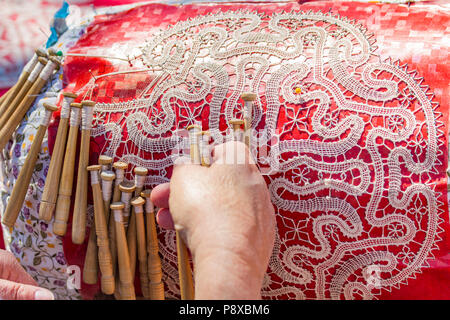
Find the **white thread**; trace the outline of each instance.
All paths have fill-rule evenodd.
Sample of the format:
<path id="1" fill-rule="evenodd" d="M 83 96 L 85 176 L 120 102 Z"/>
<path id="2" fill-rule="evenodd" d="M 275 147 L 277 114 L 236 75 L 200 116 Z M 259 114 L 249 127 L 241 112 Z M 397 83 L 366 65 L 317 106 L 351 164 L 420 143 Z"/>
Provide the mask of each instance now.
<path id="1" fill-rule="evenodd" d="M 145 182 L 146 176 L 140 175 L 135 175 L 135 184 L 137 188 L 142 188 L 144 186 Z"/>
<path id="2" fill-rule="evenodd" d="M 72 107 L 71 109 L 70 122 L 70 126 L 78 127 L 80 123 L 81 118 L 80 115 L 81 115 L 80 108 Z"/>
<path id="3" fill-rule="evenodd" d="M 118 222 L 122 223 L 123 221 L 122 214 L 122 210 L 113 210 L 114 212 L 114 219 L 117 223 Z"/>
<path id="4" fill-rule="evenodd" d="M 199 139 L 199 143 L 200 155 L 202 159 L 205 163 L 206 165 L 210 165 L 211 163 L 211 153 L 210 146 L 207 139 L 207 136 L 203 136 Z"/>
<path id="5" fill-rule="evenodd" d="M 112 191 L 112 187 L 113 181 L 111 180 L 106 180 L 102 179 L 102 191 L 103 199 L 104 201 L 108 201 L 111 199 Z"/>
<path id="6" fill-rule="evenodd" d="M 155 211 L 154 205 L 150 199 L 151 198 L 146 198 L 145 209 L 147 213 L 151 213 Z"/>
<path id="7" fill-rule="evenodd" d="M 52 115 L 52 111 L 50 111 L 46 109 L 45 108 L 45 112 L 41 120 L 41 121 L 40 125 L 43 126 L 47 127 L 48 126 Z"/>
<path id="8" fill-rule="evenodd" d="M 91 172 L 91 185 L 94 185 L 99 183 L 99 178 L 98 171 L 96 170 L 92 171 Z"/>
<path id="9" fill-rule="evenodd" d="M 93 113 L 94 108 L 89 106 L 83 106 L 82 111 L 82 130 L 88 130 L 92 129 Z"/>
<path id="10" fill-rule="evenodd" d="M 54 61 L 49 60 L 45 67 L 39 75 L 39 78 L 45 81 L 46 81 L 49 79 L 53 72 L 56 67 L 56 63 L 52 62 Z"/>
<path id="11" fill-rule="evenodd" d="M 250 101 L 245 101 L 244 106 L 244 119 L 251 119 L 252 115 L 252 104 L 254 104 Z M 248 125 L 250 128 L 251 124 L 251 123 L 249 123 Z"/>
<path id="12" fill-rule="evenodd" d="M 237 141 L 241 141 L 242 143 L 243 139 L 243 133 L 242 129 L 238 129 L 236 130 L 235 130 L 233 134 L 234 136 L 234 140 Z"/>
<path id="13" fill-rule="evenodd" d="M 198 127 L 192 127 L 192 128 L 188 130 L 189 137 L 189 141 L 191 145 L 197 145 L 198 143 L 198 138 L 200 130 Z"/>
<path id="14" fill-rule="evenodd" d="M 101 170 L 102 172 L 110 170 L 109 169 L 109 165 L 107 164 L 102 164 L 101 166 Z"/>
<path id="15" fill-rule="evenodd" d="M 28 78 L 29 83 L 30 82 L 34 82 L 37 78 L 41 72 L 44 67 L 44 65 L 40 62 L 36 64 L 33 70 L 30 74 Z"/>
<path id="16" fill-rule="evenodd" d="M 124 216 L 128 217 L 130 213 L 130 201 L 132 197 L 132 193 L 130 192 L 122 192 L 121 195 L 121 203 L 122 201 L 125 205 L 124 212 Z"/>
<path id="17" fill-rule="evenodd" d="M 124 170 L 122 169 L 116 169 L 116 174 L 115 185 L 119 185 L 122 181 L 123 183 L 124 177 Z"/>
<path id="18" fill-rule="evenodd" d="M 36 65 L 36 64 L 38 61 L 38 57 L 36 53 L 35 53 L 32 58 L 25 66 L 23 69 L 23 72 L 31 73 Z"/>
<path id="19" fill-rule="evenodd" d="M 74 100 L 74 98 L 68 97 L 63 97 L 63 100 L 60 114 L 60 118 L 62 119 L 66 119 L 70 117 L 70 105 Z"/>

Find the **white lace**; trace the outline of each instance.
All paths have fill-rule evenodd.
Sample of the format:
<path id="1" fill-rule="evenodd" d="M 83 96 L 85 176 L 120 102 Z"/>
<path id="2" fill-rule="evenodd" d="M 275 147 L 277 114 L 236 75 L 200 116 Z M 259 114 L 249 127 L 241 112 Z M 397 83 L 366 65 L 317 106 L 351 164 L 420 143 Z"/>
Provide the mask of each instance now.
<path id="1" fill-rule="evenodd" d="M 252 152 L 261 169 L 266 168 L 267 178 L 278 220 L 286 231 L 278 236 L 269 267 L 272 276 L 266 276 L 262 297 L 278 297 L 332 299 L 361 297 L 371 299 L 406 282 L 424 267 L 439 238 L 442 208 L 432 178 L 440 161 L 441 122 L 427 90 L 405 65 L 382 60 L 374 54 L 374 41 L 366 29 L 342 17 L 318 12 L 280 13 L 268 17 L 254 13 L 230 11 L 202 16 L 175 25 L 157 35 L 141 48 L 145 65 L 154 70 L 153 80 L 139 98 L 124 103 L 96 103 L 93 136 L 105 135 L 109 142 L 101 153 L 160 173 L 146 178 L 146 185 L 167 182 L 166 171 L 172 164 L 169 152 L 178 144 L 186 142 L 174 133 L 201 119 L 201 110 L 209 108 L 209 129 L 214 140 L 225 139 L 219 130 L 219 119 L 243 118 L 244 109 L 237 101 L 243 91 L 258 92 L 258 97 L 246 114 L 252 114 L 252 128 L 263 125 L 265 131 L 253 134 L 268 144 L 267 154 L 253 146 Z M 174 232 L 165 232 L 161 250 L 169 292 L 178 293 Z M 366 275 L 374 266 L 381 276 L 375 286 Z M 153 153 L 166 154 L 163 158 L 153 159 Z M 128 139 L 122 139 L 123 127 L 128 131 Z M 112 114 L 117 120 L 110 122 Z M 279 117 L 287 119 L 281 124 Z"/>

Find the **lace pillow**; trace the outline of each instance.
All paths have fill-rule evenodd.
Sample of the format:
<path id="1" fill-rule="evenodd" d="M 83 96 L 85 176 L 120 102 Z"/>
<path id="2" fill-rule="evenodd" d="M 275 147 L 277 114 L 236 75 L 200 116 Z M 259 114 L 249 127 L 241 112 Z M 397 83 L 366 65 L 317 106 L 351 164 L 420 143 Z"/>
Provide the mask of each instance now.
<path id="1" fill-rule="evenodd" d="M 448 250 L 449 218 L 446 201 L 447 128 L 446 123 L 448 89 L 440 74 L 445 74 L 448 47 L 442 39 L 446 24 L 438 25 L 437 20 L 445 21 L 446 13 L 431 7 L 315 2 L 304 4 L 239 4 L 170 6 L 158 4 L 145 5 L 111 15 L 97 15 L 69 47 L 65 48 L 64 81 L 59 84 L 97 102 L 91 144 L 91 163 L 102 153 L 119 160 L 150 169 L 145 185 L 151 187 L 170 180 L 172 150 L 186 142 L 177 132 L 197 121 L 210 130 L 216 142 L 229 139 L 229 120 L 243 114 L 240 94 L 244 91 L 257 91 L 258 97 L 253 106 L 253 153 L 266 180 L 277 215 L 278 234 L 262 291 L 263 299 L 385 299 L 399 297 L 450 297 L 439 281 L 440 273 L 450 271 L 447 263 L 440 267 Z M 23 244 L 35 247 L 38 258 L 48 249 L 39 247 L 39 230 L 52 237 L 50 226 L 34 220 L 36 209 L 32 200 L 23 210 L 10 240 L 18 255 L 26 251 Z M 179 296 L 174 232 L 159 230 L 166 297 Z M 69 264 L 82 266 L 85 247 L 72 245 L 68 234 L 48 260 L 60 258 L 61 274 Z M 11 175 L 22 152 L 20 148 L 8 163 Z M 42 183 L 37 179 L 31 195 L 39 199 Z M 54 126 L 49 132 L 50 147 L 55 130 Z M 13 150 L 23 142 L 16 137 Z M 86 286 L 86 295 L 96 288 Z M 401 61 L 394 61 L 388 56 L 401 57 Z M 42 158 L 44 168 L 49 159 Z"/>

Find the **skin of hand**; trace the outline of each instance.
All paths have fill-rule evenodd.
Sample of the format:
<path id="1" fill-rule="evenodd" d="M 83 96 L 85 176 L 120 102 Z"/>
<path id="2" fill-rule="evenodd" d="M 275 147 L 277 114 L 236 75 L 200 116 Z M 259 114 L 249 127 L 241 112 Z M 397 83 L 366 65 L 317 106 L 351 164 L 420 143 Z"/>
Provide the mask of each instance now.
<path id="1" fill-rule="evenodd" d="M 266 184 L 252 158 L 246 145 L 240 142 L 228 142 L 214 147 L 212 154 L 212 164 L 209 168 L 180 161 L 176 161 L 170 183 L 159 185 L 152 191 L 151 199 L 155 205 L 160 208 L 157 215 L 158 224 L 165 228 L 178 230 L 191 252 L 193 258 L 195 279 L 195 299 L 217 299 L 221 300 L 248 299 L 259 299 L 264 277 L 273 248 L 275 238 L 276 224 L 274 210 Z"/>
<path id="2" fill-rule="evenodd" d="M 26 272 L 18 262 L 12 253 L 5 250 L 0 250 L 0 300 L 54 300 L 54 297 L 51 291 L 39 287 L 35 280 Z"/>

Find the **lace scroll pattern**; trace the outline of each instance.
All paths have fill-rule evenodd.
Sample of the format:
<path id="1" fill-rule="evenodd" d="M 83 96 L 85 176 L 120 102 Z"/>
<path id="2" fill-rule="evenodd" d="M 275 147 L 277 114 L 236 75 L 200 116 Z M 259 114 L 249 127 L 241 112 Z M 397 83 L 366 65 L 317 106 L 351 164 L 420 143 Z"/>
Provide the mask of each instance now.
<path id="1" fill-rule="evenodd" d="M 102 152 L 136 166 L 146 166 L 151 173 L 146 182 L 149 187 L 168 181 L 172 161 L 170 157 L 171 149 L 184 140 L 175 134 L 197 120 L 211 131 L 216 141 L 224 141 L 230 118 L 243 116 L 240 95 L 244 90 L 258 92 L 258 99 L 254 105 L 252 126 L 257 140 L 267 148 L 251 148 L 265 176 L 277 214 L 278 234 L 262 293 L 264 298 L 329 299 L 376 298 L 383 291 L 403 285 L 426 265 L 440 239 L 443 210 L 442 195 L 435 190 L 434 182 L 443 175 L 444 141 L 439 112 L 421 78 L 400 63 L 380 59 L 375 52 L 374 39 L 365 28 L 343 17 L 317 12 L 285 12 L 266 15 L 242 11 L 228 11 L 199 16 L 168 27 L 138 46 L 142 52 L 140 67 L 150 69 L 145 73 L 116 74 L 80 87 L 80 92 L 91 91 L 91 95 L 97 102 L 94 134 Z M 166 289 L 170 297 L 178 295 L 174 232 L 160 232 Z M 106 93 L 111 81 L 118 83 L 139 83 L 129 100 L 120 102 Z"/>

